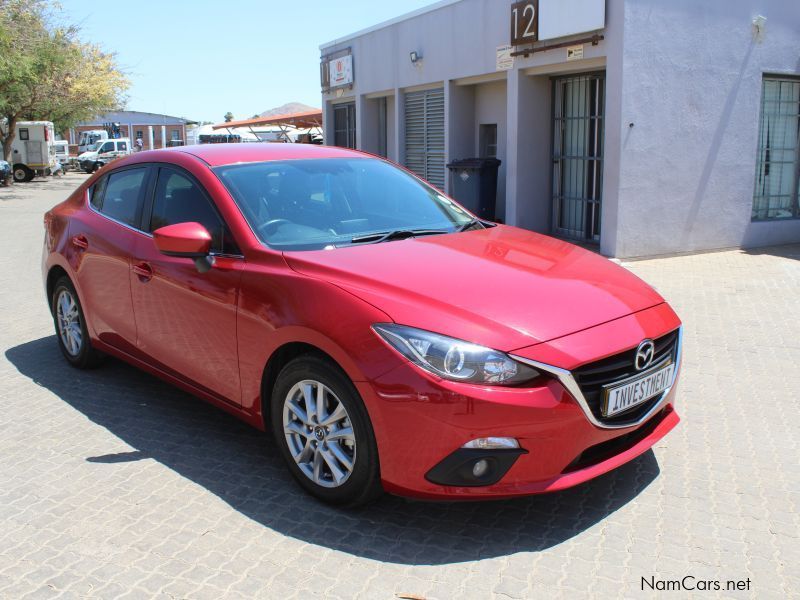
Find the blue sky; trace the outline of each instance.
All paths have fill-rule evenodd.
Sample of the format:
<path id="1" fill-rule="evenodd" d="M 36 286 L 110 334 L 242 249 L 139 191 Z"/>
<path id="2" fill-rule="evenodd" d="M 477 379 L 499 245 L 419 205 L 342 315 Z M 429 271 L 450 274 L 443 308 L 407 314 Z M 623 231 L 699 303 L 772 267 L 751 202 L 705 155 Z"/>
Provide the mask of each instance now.
<path id="1" fill-rule="evenodd" d="M 433 0 L 217 0 L 139 0 L 135 2 L 84 0 L 61 0 L 63 19 L 82 27 L 81 37 L 117 54 L 118 62 L 129 75 L 131 83 L 127 108 L 218 122 L 228 110 L 238 118 L 245 118 L 293 100 L 320 107 L 319 68 L 319 44 L 431 4 Z"/>

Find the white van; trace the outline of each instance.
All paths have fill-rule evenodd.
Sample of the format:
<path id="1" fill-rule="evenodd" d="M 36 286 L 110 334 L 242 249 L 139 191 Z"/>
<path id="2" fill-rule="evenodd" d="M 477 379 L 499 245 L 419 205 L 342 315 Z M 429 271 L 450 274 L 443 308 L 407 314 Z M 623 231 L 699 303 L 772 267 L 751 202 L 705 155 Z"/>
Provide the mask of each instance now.
<path id="1" fill-rule="evenodd" d="M 53 123 L 48 121 L 19 121 L 16 125 L 16 135 L 12 145 L 11 161 L 12 165 L 14 180 L 20 182 L 32 180 L 36 174 L 47 175 L 55 165 L 55 133 Z M 0 122 L 0 127 L 6 128 L 6 122 Z"/>
<path id="2" fill-rule="evenodd" d="M 119 157 L 125 156 L 132 153 L 131 143 L 129 138 L 120 138 L 116 139 L 108 139 L 89 146 L 90 149 L 78 156 L 79 167 L 87 173 L 91 173 Z"/>

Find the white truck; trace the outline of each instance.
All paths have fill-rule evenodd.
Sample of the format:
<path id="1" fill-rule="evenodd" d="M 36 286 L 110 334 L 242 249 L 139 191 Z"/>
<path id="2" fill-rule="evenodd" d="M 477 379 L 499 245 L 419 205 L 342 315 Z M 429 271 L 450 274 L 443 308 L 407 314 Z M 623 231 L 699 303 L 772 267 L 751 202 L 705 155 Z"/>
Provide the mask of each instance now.
<path id="1" fill-rule="evenodd" d="M 78 143 L 78 153 L 79 155 L 89 150 L 89 145 L 94 145 L 101 141 L 108 139 L 109 136 L 107 131 L 102 129 L 97 129 L 93 130 L 89 130 L 81 132 Z"/>
<path id="2" fill-rule="evenodd" d="M 91 173 L 119 157 L 125 156 L 132 153 L 132 147 L 129 138 L 119 138 L 115 139 L 108 139 L 89 146 L 88 150 L 77 157 L 78 164 L 82 170 L 87 173 Z"/>
<path id="3" fill-rule="evenodd" d="M 48 175 L 55 164 L 55 133 L 53 123 L 48 121 L 19 121 L 16 125 L 16 135 L 12 145 L 11 161 L 14 180 L 18 182 L 31 181 L 37 173 L 43 175 Z M 4 128 L 8 125 L 4 122 L 0 122 L 0 127 Z"/>

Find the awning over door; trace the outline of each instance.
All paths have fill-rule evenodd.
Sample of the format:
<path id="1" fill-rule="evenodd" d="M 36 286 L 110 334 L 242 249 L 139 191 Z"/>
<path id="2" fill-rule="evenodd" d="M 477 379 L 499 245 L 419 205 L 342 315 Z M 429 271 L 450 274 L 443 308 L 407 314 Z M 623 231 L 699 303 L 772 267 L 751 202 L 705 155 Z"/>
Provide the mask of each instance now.
<path id="1" fill-rule="evenodd" d="M 213 125 L 213 129 L 220 129 L 244 127 L 279 126 L 290 126 L 299 129 L 309 129 L 322 127 L 322 110 L 315 110 L 279 115 L 243 120 L 233 121 L 220 123 Z"/>

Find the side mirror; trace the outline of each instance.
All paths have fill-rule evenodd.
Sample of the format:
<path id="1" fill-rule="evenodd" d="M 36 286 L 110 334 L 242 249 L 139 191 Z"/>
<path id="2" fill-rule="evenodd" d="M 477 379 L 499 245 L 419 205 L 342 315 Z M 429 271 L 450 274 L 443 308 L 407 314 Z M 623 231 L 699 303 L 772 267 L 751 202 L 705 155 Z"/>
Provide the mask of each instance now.
<path id="1" fill-rule="evenodd" d="M 210 253 L 212 239 L 210 234 L 204 226 L 196 222 L 186 222 L 165 226 L 153 231 L 153 239 L 158 250 L 163 254 L 169 256 L 192 258 L 198 271 L 205 274 L 214 264 L 214 260 Z"/>

